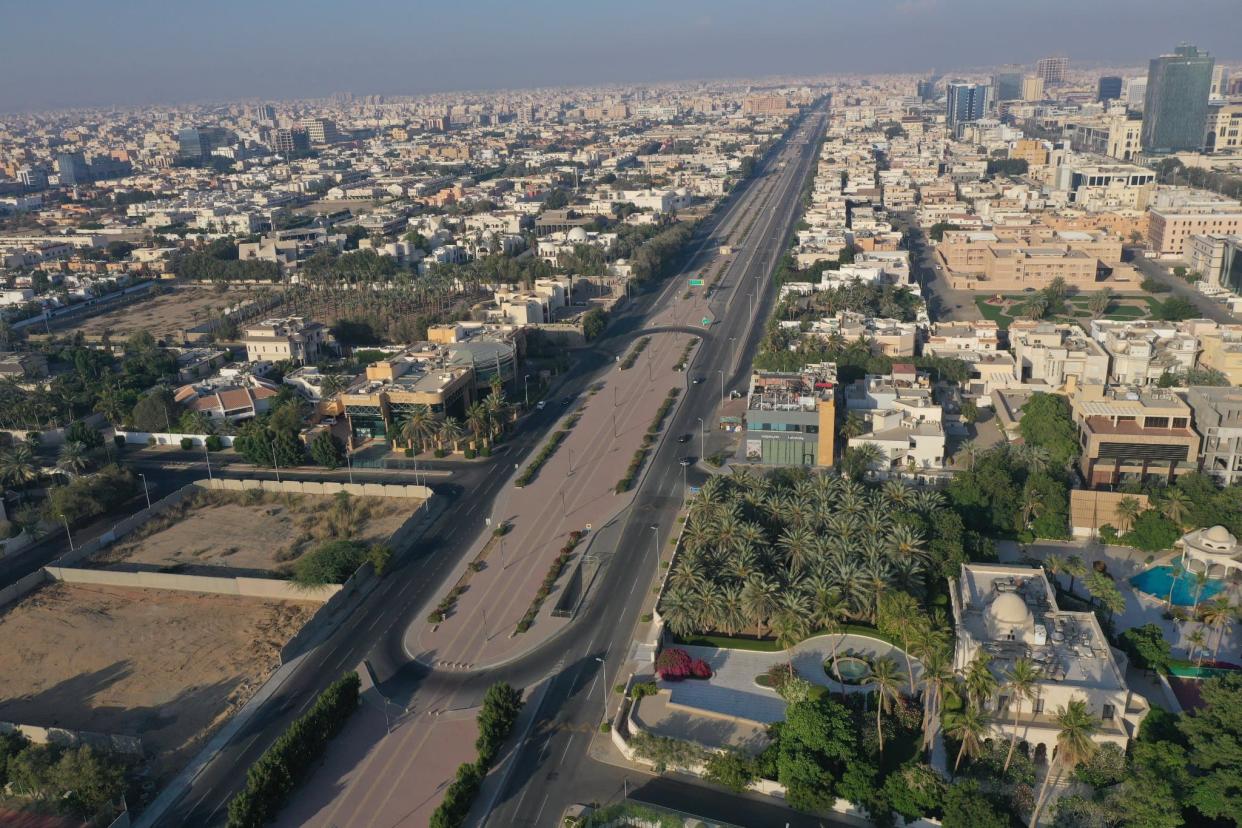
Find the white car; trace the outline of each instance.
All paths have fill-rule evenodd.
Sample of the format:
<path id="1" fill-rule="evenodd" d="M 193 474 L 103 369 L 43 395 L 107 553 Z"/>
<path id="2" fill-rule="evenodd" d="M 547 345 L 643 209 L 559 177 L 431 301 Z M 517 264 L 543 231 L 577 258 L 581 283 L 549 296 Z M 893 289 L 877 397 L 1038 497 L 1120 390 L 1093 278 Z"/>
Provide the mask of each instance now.
<path id="1" fill-rule="evenodd" d="M 536 406 L 537 410 L 544 410 L 546 406 L 546 402 L 541 400 L 537 402 Z"/>

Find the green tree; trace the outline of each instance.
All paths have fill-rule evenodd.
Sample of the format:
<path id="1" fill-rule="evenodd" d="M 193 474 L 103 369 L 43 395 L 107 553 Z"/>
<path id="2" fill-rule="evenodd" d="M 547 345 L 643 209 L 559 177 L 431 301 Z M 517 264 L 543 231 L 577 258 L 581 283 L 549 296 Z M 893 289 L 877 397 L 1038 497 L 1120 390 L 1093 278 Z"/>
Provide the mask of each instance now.
<path id="1" fill-rule="evenodd" d="M 333 435 L 330 431 L 324 430 L 319 433 L 311 442 L 309 449 L 312 460 L 317 464 L 334 470 L 345 462 L 345 447 L 341 440 Z"/>
<path id="2" fill-rule="evenodd" d="M 299 558 L 294 565 L 293 579 L 296 584 L 306 587 L 344 583 L 366 559 L 366 550 L 361 544 L 346 540 L 337 540 L 322 544 Z"/>
<path id="3" fill-rule="evenodd" d="M 852 717 L 845 707 L 825 697 L 788 706 L 785 719 L 778 729 L 778 779 L 786 788 L 789 801 L 795 808 L 814 811 L 830 805 L 834 798 L 834 781 L 847 763 L 853 759 L 856 751 Z"/>
<path id="4" fill-rule="evenodd" d="M 605 312 L 598 308 L 593 308 L 585 313 L 581 321 L 584 339 L 589 342 L 598 338 L 604 331 L 607 325 L 607 316 Z"/>
<path id="5" fill-rule="evenodd" d="M 1216 819 L 1236 819 L 1242 812 L 1242 674 L 1232 673 L 1225 677 L 1209 679 L 1201 684 L 1203 706 L 1180 718 L 1178 726 L 1187 743 L 1188 759 L 1194 770 L 1190 782 L 1189 802 L 1204 815 Z"/>
<path id="6" fill-rule="evenodd" d="M 86 819 L 102 813 L 112 805 L 119 802 L 125 788 L 124 776 L 121 768 L 94 752 L 88 745 L 64 751 L 51 771 L 50 778 L 53 786 L 62 792 L 61 807 L 79 817 Z"/>
<path id="7" fill-rule="evenodd" d="M 1029 444 L 1042 447 L 1048 451 L 1054 466 L 1064 468 L 1073 464 L 1080 452 L 1077 428 L 1074 423 L 1067 400 L 1063 396 L 1036 392 L 1022 407 L 1022 416 L 1019 427 L 1024 440 Z"/>
<path id="8" fill-rule="evenodd" d="M 866 679 L 865 684 L 873 689 L 876 695 L 876 727 L 879 750 L 882 755 L 884 744 L 882 722 L 883 714 L 889 711 L 894 703 L 899 700 L 901 682 L 897 665 L 890 658 L 879 658 L 872 664 L 870 674 Z"/>
<path id="9" fill-rule="evenodd" d="M 745 791 L 755 779 L 757 774 L 756 764 L 753 758 L 740 750 L 728 749 L 722 752 L 709 755 L 706 763 L 705 776 L 708 780 L 738 793 Z"/>
<path id="10" fill-rule="evenodd" d="M 923 817 L 939 813 L 943 806 L 947 785 L 936 771 L 926 764 L 919 763 L 904 766 L 887 777 L 884 782 L 884 797 L 892 809 L 902 816 L 908 822 Z"/>
<path id="11" fill-rule="evenodd" d="M 1172 658 L 1170 643 L 1165 638 L 1162 628 L 1154 622 L 1128 629 L 1122 633 L 1121 639 L 1123 647 L 1137 667 L 1166 675 Z"/>
<path id="12" fill-rule="evenodd" d="M 174 423 L 179 421 L 181 414 L 180 406 L 173 397 L 171 390 L 162 386 L 155 389 L 138 401 L 130 415 L 135 431 L 163 433 L 171 430 Z"/>
<path id="13" fill-rule="evenodd" d="M 967 704 L 962 710 L 946 718 L 945 733 L 960 744 L 954 764 L 954 774 L 958 770 L 964 757 L 978 755 L 987 726 L 983 716 L 975 706 Z"/>
<path id="14" fill-rule="evenodd" d="M 1073 699 L 1065 706 L 1059 707 L 1055 715 L 1058 732 L 1055 755 L 1046 774 L 1030 818 L 1029 828 L 1035 828 L 1053 782 L 1058 779 L 1066 772 L 1071 772 L 1091 757 L 1097 748 L 1092 738 L 1099 727 L 1099 721 L 1091 713 L 1082 699 Z"/>

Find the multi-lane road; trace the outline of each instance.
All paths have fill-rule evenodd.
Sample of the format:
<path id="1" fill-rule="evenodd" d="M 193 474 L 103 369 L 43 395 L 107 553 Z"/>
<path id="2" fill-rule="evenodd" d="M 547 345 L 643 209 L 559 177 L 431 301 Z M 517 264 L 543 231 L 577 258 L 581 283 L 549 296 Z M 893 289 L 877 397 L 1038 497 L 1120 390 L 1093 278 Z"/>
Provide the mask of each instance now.
<path id="1" fill-rule="evenodd" d="M 328 682 L 368 657 L 385 695 L 414 706 L 419 695 L 450 695 L 464 703 L 476 702 L 488 685 L 500 679 L 525 688 L 549 680 L 530 738 L 520 744 L 515 768 L 498 800 L 490 825 L 548 825 L 567 803 L 608 798 L 621 783 L 622 770 L 587 760 L 585 725 L 600 721 L 598 683 L 609 666 L 625 660 L 643 589 L 653 580 L 656 566 L 652 544 L 667 542 L 682 495 L 681 446 L 668 440 L 653 456 L 632 503 L 596 540 L 592 552 L 606 561 L 577 619 L 557 638 L 498 669 L 469 673 L 433 671 L 410 660 L 403 647 L 407 628 L 416 624 L 483 527 L 466 516 L 481 508 L 486 515 L 509 476 L 502 471 L 528 454 L 559 415 L 550 409 L 533 413 L 493 463 L 466 465 L 446 482 L 428 481 L 445 503 L 441 516 L 418 545 L 340 625 L 328 639 L 305 655 L 295 670 L 154 824 L 207 825 L 223 823 L 228 800 L 243 781 L 242 770 L 257 758 Z M 580 358 L 555 393 L 581 394 L 683 286 L 685 277 L 713 266 L 719 244 L 730 243 L 735 250 L 709 305 L 715 321 L 704 337 L 688 373 L 712 379 L 689 387 L 669 426 L 669 433 L 693 433 L 710 419 L 720 401 L 721 373 L 725 388 L 741 387 L 773 296 L 767 282 L 795 221 L 801 187 L 813 168 L 816 142 L 824 127 L 825 112 L 817 109 L 803 118 L 761 162 L 755 175 L 733 191 L 718 209 L 700 223 L 685 270 L 662 290 L 642 295 L 619 315 L 602 341 Z M 705 815 L 754 813 L 756 823 L 821 824 L 782 808 L 668 780 L 640 784 L 635 794 L 657 802 L 662 797 L 701 807 Z"/>

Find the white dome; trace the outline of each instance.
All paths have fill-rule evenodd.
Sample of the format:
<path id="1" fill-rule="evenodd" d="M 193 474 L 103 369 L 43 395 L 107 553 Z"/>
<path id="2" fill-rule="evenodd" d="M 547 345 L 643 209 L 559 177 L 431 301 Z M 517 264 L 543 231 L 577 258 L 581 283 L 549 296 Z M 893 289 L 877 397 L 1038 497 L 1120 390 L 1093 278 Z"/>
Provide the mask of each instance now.
<path id="1" fill-rule="evenodd" d="M 583 242 L 588 240 L 588 236 L 586 230 L 582 227 L 578 226 L 569 230 L 567 234 L 567 240 L 575 242 Z"/>
<path id="2" fill-rule="evenodd" d="M 1201 538 L 1213 546 L 1225 548 L 1236 545 L 1236 538 L 1224 527 L 1219 524 L 1203 531 Z"/>
<path id="3" fill-rule="evenodd" d="M 988 609 L 989 620 L 994 624 L 1007 627 L 1026 626 L 1032 622 L 1032 616 L 1023 598 L 1015 593 L 1000 593 L 992 602 Z"/>

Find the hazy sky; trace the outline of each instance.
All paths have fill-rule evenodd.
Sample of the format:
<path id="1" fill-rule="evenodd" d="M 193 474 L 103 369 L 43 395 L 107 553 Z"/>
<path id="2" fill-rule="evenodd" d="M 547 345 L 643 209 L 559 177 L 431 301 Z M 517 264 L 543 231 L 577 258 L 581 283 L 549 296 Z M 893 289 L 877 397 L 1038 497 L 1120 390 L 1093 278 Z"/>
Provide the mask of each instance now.
<path id="1" fill-rule="evenodd" d="M 0 52 L 0 111 L 97 105 L 320 96 L 339 91 L 385 94 L 800 73 L 915 71 L 1033 60 L 1047 53 L 1063 53 L 1080 62 L 1140 63 L 1182 41 L 1193 42 L 1226 60 L 1242 56 L 1240 0 L 711 0 L 360 0 L 0 0 L 0 21 L 6 34 Z"/>

